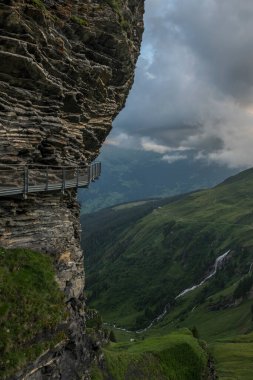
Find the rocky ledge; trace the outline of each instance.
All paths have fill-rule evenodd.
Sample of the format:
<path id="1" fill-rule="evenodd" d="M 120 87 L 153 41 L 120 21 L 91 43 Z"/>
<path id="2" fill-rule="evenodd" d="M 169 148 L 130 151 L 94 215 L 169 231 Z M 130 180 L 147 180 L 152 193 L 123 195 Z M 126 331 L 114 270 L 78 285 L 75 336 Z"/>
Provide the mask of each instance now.
<path id="1" fill-rule="evenodd" d="M 91 162 L 98 154 L 100 147 L 111 128 L 112 120 L 123 107 L 134 78 L 134 69 L 139 52 L 143 28 L 143 0 L 9 0 L 0 0 L 0 7 L 0 166 L 16 165 L 82 165 Z M 13 379 L 89 379 L 88 368 L 94 354 L 89 338 L 85 335 L 84 278 L 83 253 L 80 247 L 79 205 L 76 200 L 76 190 L 69 190 L 63 195 L 57 192 L 29 195 L 27 200 L 20 198 L 0 198 L 0 245 L 7 248 L 26 247 L 47 253 L 53 257 L 58 283 L 65 294 L 66 304 L 69 311 L 68 325 L 68 339 L 43 355 L 17 374 Z"/>

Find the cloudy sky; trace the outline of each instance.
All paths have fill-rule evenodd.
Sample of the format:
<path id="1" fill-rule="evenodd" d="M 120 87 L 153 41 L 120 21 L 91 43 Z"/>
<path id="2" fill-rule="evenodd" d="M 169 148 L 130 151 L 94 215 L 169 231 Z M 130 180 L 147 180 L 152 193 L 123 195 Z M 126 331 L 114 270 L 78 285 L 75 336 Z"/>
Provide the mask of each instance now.
<path id="1" fill-rule="evenodd" d="M 145 29 L 141 54 L 138 63 L 134 85 L 125 107 L 114 123 L 114 129 L 108 140 L 109 144 L 159 152 L 163 160 L 170 162 L 186 159 L 189 154 L 195 158 L 215 162 L 236 168 L 253 166 L 253 0 L 146 0 Z"/>

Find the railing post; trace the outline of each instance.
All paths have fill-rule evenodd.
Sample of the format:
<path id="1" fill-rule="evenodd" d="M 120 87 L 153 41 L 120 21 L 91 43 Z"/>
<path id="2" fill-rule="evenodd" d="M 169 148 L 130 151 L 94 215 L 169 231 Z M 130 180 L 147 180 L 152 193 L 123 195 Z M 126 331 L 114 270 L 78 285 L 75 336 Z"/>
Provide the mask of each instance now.
<path id="1" fill-rule="evenodd" d="M 24 193 L 23 195 L 25 199 L 27 199 L 27 195 L 29 190 L 29 173 L 28 168 L 26 165 L 24 168 Z"/>
<path id="2" fill-rule="evenodd" d="M 62 168 L 62 192 L 64 195 L 65 189 L 65 178 L 66 180 L 65 175 L 65 168 Z"/>
<path id="3" fill-rule="evenodd" d="M 88 179 L 88 183 L 89 185 L 92 179 L 92 172 L 91 163 L 88 168 L 88 174 L 89 172 Z"/>
<path id="4" fill-rule="evenodd" d="M 91 179 L 91 165 L 88 165 L 87 170 L 87 183 L 89 186 Z"/>
<path id="5" fill-rule="evenodd" d="M 92 182 L 94 182 L 94 164 L 91 164 L 92 175 L 91 178 Z"/>

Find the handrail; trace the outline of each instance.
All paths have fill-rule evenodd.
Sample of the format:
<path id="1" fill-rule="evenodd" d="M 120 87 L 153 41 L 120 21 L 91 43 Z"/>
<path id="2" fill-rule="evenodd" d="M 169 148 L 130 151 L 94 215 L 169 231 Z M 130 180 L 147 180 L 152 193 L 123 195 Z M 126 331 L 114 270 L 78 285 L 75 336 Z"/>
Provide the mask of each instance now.
<path id="1" fill-rule="evenodd" d="M 34 165 L 5 165 L 7 166 L 0 165 L 0 196 L 7 196 L 21 194 L 26 198 L 29 193 L 54 191 L 59 189 L 63 194 L 66 189 L 75 188 L 88 187 L 90 183 L 95 181 L 101 174 L 101 162 L 96 162 L 86 166 L 60 166 Z"/>

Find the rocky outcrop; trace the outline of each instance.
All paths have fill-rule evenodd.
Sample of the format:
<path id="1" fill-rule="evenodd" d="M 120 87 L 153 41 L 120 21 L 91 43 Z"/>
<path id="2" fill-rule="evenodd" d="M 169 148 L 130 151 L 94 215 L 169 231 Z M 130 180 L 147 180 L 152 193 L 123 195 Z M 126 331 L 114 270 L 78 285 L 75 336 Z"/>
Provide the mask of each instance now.
<path id="1" fill-rule="evenodd" d="M 1 107 L 0 163 L 11 163 L 76 164 L 96 157 L 99 148 L 111 128 L 111 121 L 123 106 L 133 80 L 135 63 L 138 55 L 143 26 L 142 22 L 143 0 L 106 0 L 88 1 L 74 0 L 70 1 L 36 0 L 6 0 L 1 2 L 1 49 L 0 53 Z"/>
<path id="2" fill-rule="evenodd" d="M 0 16 L 1 41 L 0 52 L 0 166 L 31 164 L 39 169 L 39 165 L 80 165 L 91 162 L 98 154 L 100 147 L 111 128 L 112 120 L 123 107 L 133 80 L 135 64 L 138 57 L 143 29 L 143 0 L 43 0 L 2 0 Z M 20 379 L 89 379 L 88 367 L 93 355 L 89 339 L 85 334 L 84 279 L 83 253 L 80 247 L 79 205 L 76 200 L 76 190 L 67 190 L 64 195 L 58 192 L 53 192 L 29 195 L 27 200 L 18 197 L 0 198 L 0 245 L 7 247 L 27 247 L 50 254 L 54 258 L 57 280 L 66 297 L 66 303 L 69 310 L 68 331 L 68 341 L 42 356 L 35 362 L 13 378 Z"/>

